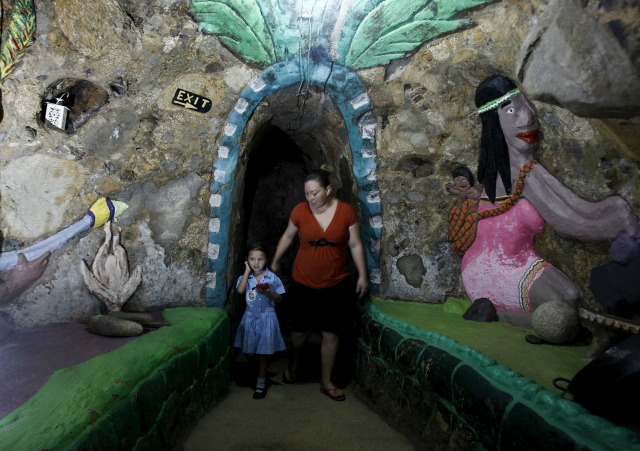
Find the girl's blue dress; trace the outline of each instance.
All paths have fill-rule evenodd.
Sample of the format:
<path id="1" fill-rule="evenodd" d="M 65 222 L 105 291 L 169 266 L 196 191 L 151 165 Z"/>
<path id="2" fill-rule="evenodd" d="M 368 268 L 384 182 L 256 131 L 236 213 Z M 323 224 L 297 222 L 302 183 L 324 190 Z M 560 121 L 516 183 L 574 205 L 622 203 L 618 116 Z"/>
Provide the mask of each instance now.
<path id="1" fill-rule="evenodd" d="M 242 349 L 245 354 L 271 354 L 287 349 L 281 333 L 278 320 L 275 310 L 275 302 L 263 294 L 258 293 L 256 289 L 257 281 L 252 273 L 248 279 L 245 296 L 246 302 L 246 309 L 239 326 L 236 336 L 234 346 Z M 266 269 L 261 283 L 269 283 L 271 291 L 280 294 L 286 293 L 284 287 L 278 276 Z M 236 288 L 240 283 L 242 276 L 237 279 Z"/>

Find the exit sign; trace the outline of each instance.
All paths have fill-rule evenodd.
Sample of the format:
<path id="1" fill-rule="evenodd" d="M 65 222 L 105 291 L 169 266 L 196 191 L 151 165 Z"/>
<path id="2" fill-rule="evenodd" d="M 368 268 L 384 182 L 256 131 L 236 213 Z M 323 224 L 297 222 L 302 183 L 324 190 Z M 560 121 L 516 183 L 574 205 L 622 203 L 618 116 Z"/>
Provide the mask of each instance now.
<path id="1" fill-rule="evenodd" d="M 188 109 L 204 113 L 208 112 L 211 108 L 212 104 L 210 99 L 194 93 L 178 88 L 175 93 L 172 102 L 174 104 L 182 107 Z"/>

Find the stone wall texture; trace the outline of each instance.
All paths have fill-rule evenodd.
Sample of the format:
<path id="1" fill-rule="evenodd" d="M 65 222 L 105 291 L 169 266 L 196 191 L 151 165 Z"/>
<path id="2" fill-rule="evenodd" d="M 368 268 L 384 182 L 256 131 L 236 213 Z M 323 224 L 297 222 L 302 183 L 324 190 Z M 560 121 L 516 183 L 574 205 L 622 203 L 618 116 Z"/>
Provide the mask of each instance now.
<path id="1" fill-rule="evenodd" d="M 33 244 L 81 218 L 96 198 L 103 195 L 130 205 L 119 221 L 131 266 L 143 267 L 142 283 L 129 303 L 130 310 L 205 304 L 213 167 L 225 122 L 241 93 L 262 70 L 228 49 L 217 36 L 200 32 L 188 0 L 95 1 L 59 0 L 55 2 L 37 2 L 37 30 L 34 44 L 2 85 L 2 121 L 0 125 L 0 228 L 5 252 Z M 640 133 L 638 84 L 638 6 L 621 0 L 572 2 L 502 0 L 460 13 L 469 25 L 432 40 L 390 63 L 357 71 L 367 89 L 377 127 L 375 139 L 384 228 L 380 245 L 380 297 L 421 302 L 443 302 L 446 295 L 465 295 L 459 272 L 460 260 L 446 241 L 447 212 L 454 199 L 444 190 L 452 169 L 460 163 L 476 169 L 480 124 L 473 105 L 474 88 L 485 76 L 498 72 L 520 81 L 538 111 L 544 136 L 538 158 L 550 172 L 584 199 L 597 200 L 618 193 L 640 212 Z M 304 92 L 289 90 L 259 105 L 241 141 L 247 149 L 260 143 L 267 127 L 278 128 L 301 150 L 297 158 L 278 154 L 283 162 L 298 160 L 310 166 L 349 151 L 343 123 L 321 88 Z M 91 262 L 104 236 L 95 229 L 75 239 L 54 254 L 44 276 L 17 301 L 0 309 L 0 315 L 14 328 L 69 321 L 99 312 L 101 303 L 86 290 L 79 271 L 80 260 Z M 589 271 L 608 259 L 606 244 L 581 244 L 548 230 L 536 241 L 538 251 L 580 285 L 586 306 L 594 302 L 588 287 Z M 75 128 L 62 131 L 42 122 L 46 102 L 72 82 L 89 81 L 96 94 L 78 114 Z M 237 192 L 232 217 L 234 240 L 242 242 L 253 227 L 244 223 L 252 206 Z M 279 188 L 269 209 L 287 220 L 281 210 L 292 201 L 283 191 L 299 178 L 299 167 L 276 177 Z M 206 114 L 171 103 L 178 88 L 211 100 L 211 108 Z M 345 191 L 351 190 L 347 157 L 334 164 Z M 245 187 L 245 171 L 251 151 L 241 154 L 236 184 Z M 232 273 L 244 257 L 228 255 Z M 276 144 L 260 150 L 277 155 Z M 281 234 L 276 224 L 269 240 Z M 96 100 L 103 89 L 109 100 Z M 581 18 L 567 24 L 567 16 Z M 4 0 L 6 12 L 13 2 Z M 303 33 L 295 27 L 286 32 Z"/>

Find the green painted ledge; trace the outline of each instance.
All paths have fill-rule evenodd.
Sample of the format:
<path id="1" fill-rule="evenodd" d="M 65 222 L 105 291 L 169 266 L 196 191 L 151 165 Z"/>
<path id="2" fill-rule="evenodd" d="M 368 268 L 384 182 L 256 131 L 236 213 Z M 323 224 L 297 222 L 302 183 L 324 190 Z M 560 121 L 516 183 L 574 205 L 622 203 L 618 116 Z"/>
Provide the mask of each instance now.
<path id="1" fill-rule="evenodd" d="M 105 449 L 123 448 L 123 441 L 129 440 L 125 448 L 148 448 L 137 443 L 138 435 L 157 435 L 155 422 L 167 415 L 162 410 L 165 399 L 153 400 L 141 400 L 142 393 L 152 396 L 157 392 L 169 399 L 169 394 L 177 392 L 191 392 L 196 382 L 207 387 L 207 374 L 211 373 L 218 377 L 218 362 L 229 362 L 228 344 L 229 328 L 227 315 L 223 309 L 182 307 L 164 310 L 162 317 L 171 324 L 144 335 L 115 350 L 74 366 L 56 371 L 34 396 L 0 421 L 0 449 L 10 450 Z M 111 445 L 105 442 L 103 431 L 113 430 L 124 437 Z M 131 421 L 124 429 L 116 428 L 118 412 L 124 412 Z M 141 406 L 147 410 L 141 414 L 144 418 L 139 418 L 134 411 Z M 86 444 L 102 439 L 98 449 Z M 228 378 L 227 385 L 214 390 L 218 392 L 228 390 Z M 156 390 L 148 390 L 151 384 Z"/>
<path id="2" fill-rule="evenodd" d="M 605 419 L 591 414 L 582 406 L 562 396 L 551 386 L 555 393 L 545 388 L 554 377 L 561 376 L 571 378 L 589 361 L 584 356 L 586 346 L 569 347 L 528 344 L 523 338 L 528 332 L 505 324 L 495 323 L 478 323 L 461 319 L 461 300 L 443 304 L 422 304 L 373 298 L 363 306 L 364 313 L 384 328 L 395 331 L 400 337 L 391 340 L 399 345 L 408 339 L 416 339 L 448 353 L 470 367 L 497 388 L 513 397 L 508 410 L 514 409 L 518 405 L 523 405 L 566 433 L 574 441 L 575 449 L 594 450 L 627 450 L 640 451 L 640 436 L 632 430 L 616 425 Z"/>
<path id="3" fill-rule="evenodd" d="M 381 312 L 391 317 L 408 323 L 422 330 L 435 332 L 453 339 L 460 343 L 470 347 L 493 359 L 498 363 L 520 373 L 550 391 L 560 393 L 552 384 L 553 378 L 560 377 L 570 379 L 590 361 L 586 356 L 587 345 L 567 346 L 545 345 L 533 345 L 526 342 L 524 336 L 531 332 L 500 322 L 483 323 L 464 320 L 461 315 L 471 303 L 467 300 L 451 298 L 444 304 L 431 304 L 386 300 L 372 297 L 372 304 Z"/>

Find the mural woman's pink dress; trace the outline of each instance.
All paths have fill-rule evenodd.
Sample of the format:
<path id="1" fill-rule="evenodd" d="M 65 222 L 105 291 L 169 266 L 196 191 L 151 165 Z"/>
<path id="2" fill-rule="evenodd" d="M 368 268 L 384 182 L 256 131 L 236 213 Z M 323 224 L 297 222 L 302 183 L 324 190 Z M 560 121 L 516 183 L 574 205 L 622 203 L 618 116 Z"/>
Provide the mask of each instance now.
<path id="1" fill-rule="evenodd" d="M 534 235 L 544 232 L 545 222 L 530 203 L 524 198 L 516 202 L 514 206 L 506 212 L 497 216 L 483 219 L 478 222 L 476 239 L 464 255 L 461 267 L 463 284 L 469 297 L 473 301 L 479 298 L 489 298 L 497 310 L 521 310 L 530 311 L 529 290 L 532 284 L 550 264 L 535 254 L 533 246 Z M 484 198 L 479 203 L 479 212 L 498 207 Z"/>

